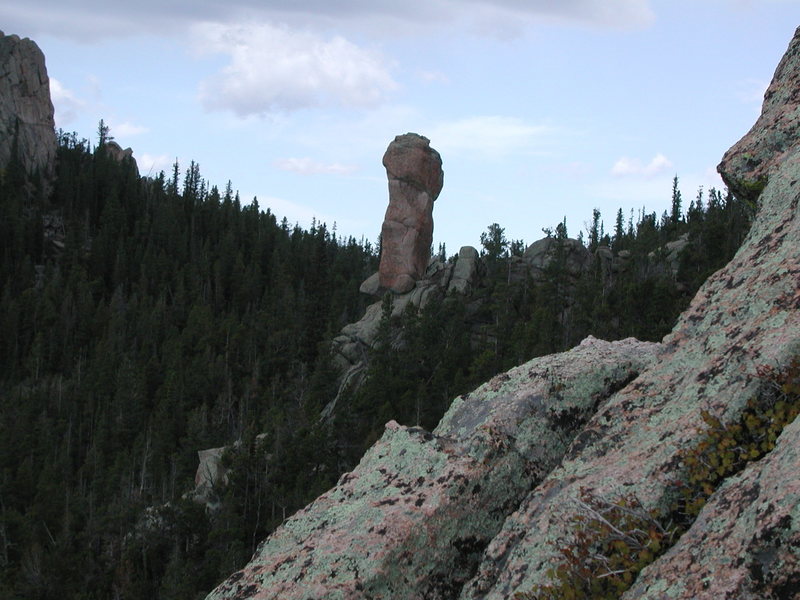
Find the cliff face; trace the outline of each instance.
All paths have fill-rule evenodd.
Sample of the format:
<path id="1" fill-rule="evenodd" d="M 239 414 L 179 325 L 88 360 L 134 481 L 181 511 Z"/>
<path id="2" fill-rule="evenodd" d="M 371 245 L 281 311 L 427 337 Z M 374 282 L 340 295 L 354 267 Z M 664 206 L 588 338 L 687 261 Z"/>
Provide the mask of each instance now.
<path id="1" fill-rule="evenodd" d="M 4 168 L 10 160 L 15 140 L 17 144 L 17 155 L 27 173 L 38 171 L 48 179 L 54 174 L 57 139 L 55 134 L 54 109 L 51 101 L 48 77 L 43 53 L 34 42 L 27 38 L 21 39 L 15 35 L 5 35 L 0 31 L 0 168 Z"/>
<path id="2" fill-rule="evenodd" d="M 262 544 L 250 564 L 218 587 L 208 598 L 427 598 L 502 599 L 552 583 L 547 571 L 564 562 L 563 549 L 581 544 L 576 518 L 584 514 L 587 496 L 609 504 L 634 497 L 641 514 L 670 515 L 680 489 L 690 484 L 686 454 L 696 449 L 711 419 L 733 424 L 746 415 L 749 400 L 765 391 L 764 365 L 779 371 L 787 368 L 800 351 L 800 134 L 795 126 L 800 75 L 799 28 L 765 97 L 764 112 L 753 130 L 726 154 L 720 169 L 727 182 L 760 204 L 750 234 L 732 261 L 706 281 L 672 332 L 658 345 L 627 340 L 611 344 L 590 339 L 568 353 L 536 359 L 494 379 L 455 402 L 433 433 L 389 423 L 385 435 L 335 487 L 292 518 Z M 800 487 L 796 475 L 800 466 L 800 423 L 787 425 L 770 452 L 721 484 L 672 548 L 642 571 L 622 598 L 795 598 L 800 585 Z"/>

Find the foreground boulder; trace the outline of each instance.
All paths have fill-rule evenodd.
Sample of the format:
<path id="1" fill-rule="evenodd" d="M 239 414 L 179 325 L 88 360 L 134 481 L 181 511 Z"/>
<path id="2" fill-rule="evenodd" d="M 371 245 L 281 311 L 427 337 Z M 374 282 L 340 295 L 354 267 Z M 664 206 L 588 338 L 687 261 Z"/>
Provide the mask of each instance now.
<path id="1" fill-rule="evenodd" d="M 381 258 L 379 270 L 379 279 L 381 288 L 397 293 L 404 293 L 412 289 L 416 281 L 422 278 L 428 265 L 433 232 L 433 204 L 443 187 L 443 173 L 439 153 L 432 149 L 428 138 L 412 133 L 397 136 L 389 146 L 383 158 L 383 163 L 387 172 L 390 199 L 381 232 Z"/>
<path id="2" fill-rule="evenodd" d="M 23 169 L 29 174 L 38 172 L 48 179 L 54 174 L 57 141 L 55 133 L 54 110 L 50 95 L 49 81 L 44 56 L 36 43 L 27 38 L 21 39 L 15 35 L 5 35 L 0 31 L 0 168 L 6 167 L 15 151 Z"/>
<path id="3" fill-rule="evenodd" d="M 474 572 L 484 548 L 495 535 L 508 514 L 558 462 L 583 423 L 606 398 L 654 360 L 660 345 L 631 339 L 610 343 L 590 338 L 571 352 L 535 359 L 491 380 L 470 394 L 457 399 L 434 433 L 390 422 L 383 437 L 369 450 L 355 470 L 343 476 L 336 487 L 285 522 L 259 549 L 251 564 L 218 587 L 208 598 L 265 599 L 452 598 Z"/>

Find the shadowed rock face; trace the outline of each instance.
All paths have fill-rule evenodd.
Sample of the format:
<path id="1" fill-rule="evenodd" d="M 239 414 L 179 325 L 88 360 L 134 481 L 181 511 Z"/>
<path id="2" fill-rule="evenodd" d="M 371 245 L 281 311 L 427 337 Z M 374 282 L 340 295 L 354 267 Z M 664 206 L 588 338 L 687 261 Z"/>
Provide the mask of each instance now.
<path id="1" fill-rule="evenodd" d="M 437 151 L 431 148 L 428 138 L 412 133 L 397 136 L 388 148 L 382 160 L 387 172 L 390 199 L 381 232 L 381 244 L 382 248 L 379 277 L 381 287 L 399 294 L 409 291 L 424 274 L 429 261 L 433 230 L 432 206 L 443 186 L 443 175 L 441 159 Z"/>
<path id="2" fill-rule="evenodd" d="M 47 178 L 53 176 L 55 165 L 56 141 L 53 106 L 50 97 L 49 82 L 43 53 L 34 42 L 27 38 L 21 39 L 15 35 L 5 35 L 0 31 L 0 168 L 5 167 L 10 160 L 15 137 L 17 141 L 17 152 L 23 166 L 28 173 L 38 170 Z"/>

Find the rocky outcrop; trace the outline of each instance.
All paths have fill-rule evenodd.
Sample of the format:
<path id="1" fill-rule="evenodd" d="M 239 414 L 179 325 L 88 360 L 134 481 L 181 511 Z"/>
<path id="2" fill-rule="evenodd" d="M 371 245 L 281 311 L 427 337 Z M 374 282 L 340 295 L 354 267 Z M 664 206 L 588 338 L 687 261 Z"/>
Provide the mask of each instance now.
<path id="1" fill-rule="evenodd" d="M 726 180 L 743 185 L 743 193 L 756 193 L 749 181 L 763 184 L 757 215 L 745 242 L 729 264 L 709 278 L 661 345 L 644 345 L 631 339 L 613 344 L 590 339 L 568 353 L 539 358 L 494 379 L 454 403 L 433 433 L 391 424 L 353 472 L 342 477 L 337 486 L 290 519 L 262 544 L 252 562 L 213 592 L 209 598 L 459 598 L 463 600 L 503 600 L 552 582 L 547 572 L 564 561 L 564 548 L 577 547 L 587 528 L 575 527 L 586 494 L 609 503 L 633 497 L 643 513 L 669 516 L 681 488 L 689 484 L 685 455 L 699 444 L 709 415 L 727 424 L 742 418 L 750 399 L 764 391 L 763 365 L 784 370 L 800 350 L 800 129 L 784 128 L 800 88 L 800 28 L 769 89 L 763 110 L 778 116 L 758 120 L 777 131 L 752 131 L 727 153 L 720 168 Z M 800 426 L 797 422 L 785 428 L 772 451 L 720 485 L 673 548 L 642 571 L 623 600 L 796 598 L 799 584 L 800 490 L 796 475 L 800 466 Z"/>
<path id="2" fill-rule="evenodd" d="M 800 70 L 797 65 L 800 60 L 800 38 L 796 33 L 780 63 L 766 92 L 761 114 L 747 135 L 724 155 L 718 170 L 726 185 L 737 196 L 755 202 L 772 172 L 781 166 L 793 149 L 797 141 L 797 133 L 800 128 Z"/>
<path id="3" fill-rule="evenodd" d="M 421 309 L 433 298 L 440 298 L 449 292 L 468 297 L 479 284 L 486 269 L 474 247 L 464 246 L 460 251 L 454 263 L 444 263 L 437 257 L 431 258 L 422 277 L 416 281 L 412 289 L 402 294 L 393 294 L 391 317 L 400 317 L 410 304 Z M 331 350 L 334 364 L 340 374 L 339 390 L 350 389 L 359 384 L 367 365 L 367 359 L 369 352 L 375 345 L 382 312 L 382 301 L 378 301 L 367 307 L 364 315 L 359 321 L 346 325 L 332 341 Z M 380 288 L 377 272 L 361 285 L 361 291 L 373 295 L 377 294 Z M 326 408 L 324 415 L 329 416 L 333 410 L 339 394 Z"/>
<path id="4" fill-rule="evenodd" d="M 662 265 L 668 269 L 673 278 L 677 278 L 680 267 L 681 254 L 690 244 L 690 236 L 688 231 L 676 239 L 666 243 L 664 246 L 648 254 L 648 259 L 655 265 Z"/>
<path id="5" fill-rule="evenodd" d="M 768 598 L 796 599 L 800 593 L 800 485 L 797 475 L 800 458 L 800 421 L 796 421 L 783 431 L 774 450 L 766 457 L 726 483 L 715 493 L 691 528 L 666 555 L 641 574 L 636 583 L 624 596 L 627 600 L 642 599 L 657 600 L 661 599 L 732 598 L 739 600 L 760 600 Z"/>
<path id="6" fill-rule="evenodd" d="M 379 270 L 380 288 L 397 293 L 407 293 L 424 274 L 430 257 L 433 229 L 432 207 L 443 186 L 443 175 L 440 156 L 430 145 L 428 138 L 412 133 L 397 136 L 389 146 L 383 158 L 383 163 L 387 172 L 390 199 L 381 232 L 381 258 Z"/>
<path id="7" fill-rule="evenodd" d="M 237 440 L 231 445 L 201 450 L 197 451 L 198 459 L 198 466 L 195 476 L 195 488 L 189 492 L 185 496 L 200 504 L 204 505 L 208 511 L 216 511 L 222 506 L 218 493 L 227 486 L 229 479 L 229 469 L 225 461 L 225 453 L 238 451 L 242 446 L 242 440 Z M 256 448 L 265 439 L 267 434 L 262 433 L 255 436 Z"/>
<path id="8" fill-rule="evenodd" d="M 138 166 L 133 156 L 133 150 L 129 147 L 124 149 L 115 141 L 111 140 L 106 142 L 104 147 L 107 154 L 116 161 L 121 163 L 127 161 L 132 165 L 138 177 Z"/>
<path id="9" fill-rule="evenodd" d="M 543 280 L 547 267 L 555 261 L 562 262 L 566 273 L 575 279 L 581 276 L 589 267 L 592 261 L 592 256 L 590 252 L 579 240 L 568 238 L 564 239 L 548 236 L 537 241 L 530 245 L 525 251 L 522 258 L 527 265 L 530 273 L 534 281 Z"/>
<path id="10" fill-rule="evenodd" d="M 219 447 L 197 451 L 199 464 L 195 476 L 195 488 L 191 495 L 193 500 L 213 510 L 219 506 L 219 500 L 215 491 L 228 484 L 228 475 L 227 470 L 223 464 L 223 456 L 228 447 Z"/>
<path id="11" fill-rule="evenodd" d="M 466 246 L 461 248 L 457 257 L 447 289 L 450 292 L 465 295 L 471 294 L 477 282 L 479 282 L 484 273 L 485 269 L 476 249 L 470 246 Z"/>
<path id="12" fill-rule="evenodd" d="M 34 41 L 26 38 L 22 39 L 15 35 L 5 35 L 0 31 L 0 168 L 5 168 L 15 150 L 22 166 L 29 173 L 38 172 L 48 179 L 53 175 L 55 167 L 56 141 L 53 105 L 51 101 L 48 77 L 43 54 Z"/>
<path id="13" fill-rule="evenodd" d="M 250 565 L 217 588 L 208 598 L 266 599 L 451 598 L 471 576 L 486 545 L 499 530 L 507 514 L 528 494 L 529 489 L 556 465 L 584 421 L 614 391 L 625 384 L 654 359 L 660 345 L 629 340 L 611 343 L 590 338 L 572 351 L 533 360 L 491 380 L 472 393 L 457 399 L 434 433 L 389 422 L 383 437 L 369 450 L 355 470 L 342 476 L 337 486 L 291 518 L 262 545 Z"/>

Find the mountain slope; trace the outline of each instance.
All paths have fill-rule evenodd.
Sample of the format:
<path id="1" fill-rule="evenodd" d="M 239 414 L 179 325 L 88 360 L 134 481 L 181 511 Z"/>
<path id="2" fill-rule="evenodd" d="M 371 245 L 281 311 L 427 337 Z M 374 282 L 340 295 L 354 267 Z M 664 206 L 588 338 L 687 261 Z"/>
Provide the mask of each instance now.
<path id="1" fill-rule="evenodd" d="M 606 383 L 605 391 L 578 386 L 555 365 L 581 365 L 580 354 L 603 345 L 593 341 L 570 352 L 541 359 L 500 376 L 454 404 L 433 435 L 389 423 L 385 435 L 350 475 L 267 539 L 249 565 L 220 586 L 208 598 L 434 598 L 499 599 L 553 587 L 552 569 L 564 564 L 564 548 L 581 548 L 587 507 L 626 506 L 637 518 L 668 522 L 692 477 L 687 460 L 704 440 L 710 422 L 725 428 L 748 416 L 753 398 L 767 398 L 771 386 L 766 367 L 785 373 L 800 350 L 800 222 L 798 218 L 800 153 L 796 129 L 799 28 L 767 94 L 761 123 L 769 123 L 767 130 L 756 129 L 728 153 L 721 169 L 726 179 L 760 203 L 754 226 L 735 258 L 706 282 L 649 364 L 618 379 L 606 379 L 605 369 L 622 368 L 631 358 L 611 349 L 611 365 L 583 373 L 581 380 Z M 772 452 L 720 487 L 675 547 L 645 570 L 625 598 L 719 598 L 792 597 L 797 570 L 783 548 L 797 542 L 796 485 L 776 476 L 797 469 L 797 426 L 788 426 Z M 518 435 L 529 418 L 541 424 L 541 412 L 559 414 L 564 396 L 596 411 L 569 444 L 563 459 L 541 480 L 534 456 L 549 452 L 562 432 L 563 419 L 555 418 L 545 434 Z M 505 521 L 483 551 L 487 540 L 475 528 L 475 513 L 497 522 L 501 510 Z M 747 548 L 721 579 L 714 578 L 714 560 L 724 562 L 726 549 Z M 481 498 L 485 480 L 511 491 L 504 498 L 488 493 L 487 504 L 469 508 L 472 496 Z M 500 391 L 501 402 L 527 398 L 497 422 L 493 411 Z M 702 527 L 738 531 L 725 539 L 701 536 Z M 421 569 L 432 561 L 450 566 L 451 579 L 442 581 L 440 568 Z M 686 573 L 686 551 L 698 557 L 699 566 Z M 529 392 L 547 380 L 549 393 Z M 573 425 L 584 418 L 580 410 L 569 415 Z M 568 559 L 563 582 L 571 585 Z M 443 519 L 430 517 L 444 504 Z M 339 528 L 337 536 L 329 537 L 330 523 Z M 756 486 L 756 478 L 773 485 Z"/>

